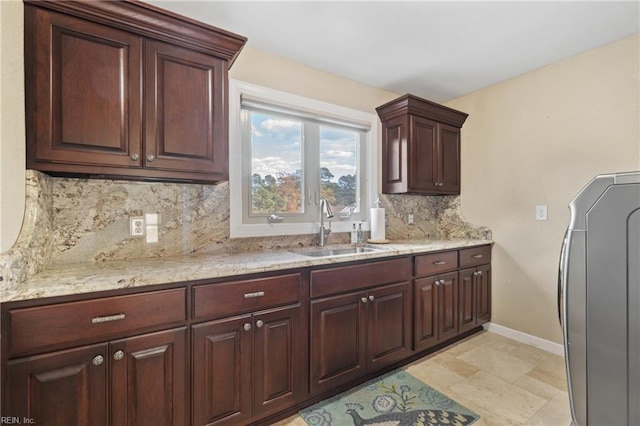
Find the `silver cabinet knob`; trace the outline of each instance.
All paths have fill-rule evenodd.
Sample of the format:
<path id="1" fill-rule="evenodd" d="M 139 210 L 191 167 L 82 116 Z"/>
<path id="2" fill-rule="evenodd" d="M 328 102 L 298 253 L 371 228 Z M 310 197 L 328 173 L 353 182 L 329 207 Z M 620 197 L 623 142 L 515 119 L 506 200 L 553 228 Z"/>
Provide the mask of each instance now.
<path id="1" fill-rule="evenodd" d="M 148 159 L 146 160 L 150 162 L 154 161 L 155 158 L 153 154 L 149 154 L 150 155 L 147 155 L 146 159 Z"/>
<path id="2" fill-rule="evenodd" d="M 243 327 L 244 330 L 247 331 L 251 330 L 251 324 L 247 323 L 245 323 Z"/>
<path id="3" fill-rule="evenodd" d="M 257 320 L 256 322 L 256 326 L 259 328 L 263 327 L 264 323 L 262 320 Z"/>
<path id="4" fill-rule="evenodd" d="M 132 154 L 130 157 L 132 161 L 138 161 L 139 159 L 139 155 L 137 154 Z"/>
<path id="5" fill-rule="evenodd" d="M 104 358 L 102 355 L 98 355 L 94 357 L 92 361 L 93 365 L 99 366 L 100 365 L 104 362 Z"/>
<path id="6" fill-rule="evenodd" d="M 120 360 L 124 358 L 124 352 L 121 350 L 117 350 L 113 355 L 113 359 L 116 360 Z"/>
<path id="7" fill-rule="evenodd" d="M 375 300 L 375 296 L 371 295 L 370 294 L 369 299 L 370 301 L 374 301 Z"/>
<path id="8" fill-rule="evenodd" d="M 367 303 L 368 301 L 369 300 L 365 297 L 362 297 L 361 300 L 363 303 Z"/>

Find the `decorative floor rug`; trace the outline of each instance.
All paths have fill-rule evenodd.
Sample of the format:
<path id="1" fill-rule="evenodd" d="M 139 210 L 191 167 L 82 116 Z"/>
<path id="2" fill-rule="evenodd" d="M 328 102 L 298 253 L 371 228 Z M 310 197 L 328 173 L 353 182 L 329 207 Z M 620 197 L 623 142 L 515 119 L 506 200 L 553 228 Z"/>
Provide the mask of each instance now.
<path id="1" fill-rule="evenodd" d="M 395 370 L 327 400 L 322 401 L 300 412 L 301 416 L 309 426 L 344 426 L 353 425 L 357 426 L 368 425 L 391 426 L 418 426 L 435 425 L 458 426 L 469 425 L 477 421 L 480 416 L 439 392 L 402 370 Z"/>

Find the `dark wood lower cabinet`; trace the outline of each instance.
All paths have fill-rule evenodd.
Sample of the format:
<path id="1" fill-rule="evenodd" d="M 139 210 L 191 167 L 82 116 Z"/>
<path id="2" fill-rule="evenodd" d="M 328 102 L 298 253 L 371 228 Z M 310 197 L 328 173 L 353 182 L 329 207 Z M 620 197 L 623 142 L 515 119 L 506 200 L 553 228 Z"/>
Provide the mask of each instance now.
<path id="1" fill-rule="evenodd" d="M 412 353 L 411 342 L 412 329 L 411 316 L 411 298 L 409 281 L 395 284 L 377 287 L 367 291 L 354 292 L 311 301 L 311 393 L 326 391 L 353 380 L 374 369 L 380 368 L 406 357 Z"/>
<path id="2" fill-rule="evenodd" d="M 306 401 L 328 397 L 343 389 L 429 352 L 479 328 L 491 318 L 491 247 L 487 245 L 455 250 L 351 263 L 344 265 L 247 276 L 228 281 L 187 283 L 175 288 L 96 297 L 64 298 L 61 302 L 48 304 L 17 302 L 2 305 L 2 416 L 32 419 L 36 425 L 125 426 L 229 426 L 268 423 L 301 408 Z M 94 326 L 88 332 L 84 324 Z"/>
<path id="3" fill-rule="evenodd" d="M 33 419 L 36 425 L 113 425 L 146 426 L 161 425 L 174 426 L 185 425 L 187 420 L 185 399 L 186 389 L 186 327 L 106 343 L 50 353 L 10 361 L 7 366 L 7 409 L 2 415 Z"/>
<path id="4" fill-rule="evenodd" d="M 423 350 L 456 336 L 459 332 L 458 323 L 458 293 L 459 289 L 458 272 L 452 272 L 434 276 L 415 279 L 415 350 Z"/>
<path id="5" fill-rule="evenodd" d="M 412 318 L 411 292 L 409 283 L 406 282 L 377 288 L 368 292 L 368 338 L 367 342 L 368 354 L 368 370 L 377 369 L 407 357 L 413 353 L 412 346 L 412 333 L 413 329 Z"/>
<path id="6" fill-rule="evenodd" d="M 362 375 L 366 369 L 366 305 L 362 303 L 362 299 L 366 297 L 366 292 L 362 291 L 320 299 L 311 302 L 311 346 L 310 351 L 311 367 L 310 376 L 312 393 L 328 390 L 340 384 L 346 383 Z"/>
<path id="7" fill-rule="evenodd" d="M 485 323 L 489 321 L 491 316 L 491 268 L 490 263 L 473 268 L 464 269 L 460 271 L 460 330 L 461 332 L 466 331 Z"/>
<path id="8" fill-rule="evenodd" d="M 163 425 L 167 426 L 187 424 L 187 407 L 186 398 L 188 373 L 186 359 L 186 327 L 113 341 L 110 345 L 111 365 L 111 425 L 141 426 Z"/>
<path id="9" fill-rule="evenodd" d="M 108 417 L 107 393 L 108 389 L 107 370 L 108 344 L 98 344 L 10 361 L 7 366 L 7 381 L 4 396 L 6 403 L 2 416 L 34 419 L 35 424 L 45 426 L 72 425 L 86 426 L 93 425 L 107 425 Z"/>
<path id="10" fill-rule="evenodd" d="M 305 396 L 306 378 L 300 372 L 306 370 L 305 341 L 300 315 L 301 307 L 297 305 L 193 325 L 192 330 L 193 360 L 193 425 L 236 425 L 249 423 L 250 419 L 274 413 L 293 405 Z"/>
<path id="11" fill-rule="evenodd" d="M 252 350 L 251 315 L 238 317 L 194 325 L 192 329 L 193 364 L 193 392 L 192 397 L 193 425 L 241 424 L 251 418 L 251 401 L 250 394 L 252 375 Z"/>

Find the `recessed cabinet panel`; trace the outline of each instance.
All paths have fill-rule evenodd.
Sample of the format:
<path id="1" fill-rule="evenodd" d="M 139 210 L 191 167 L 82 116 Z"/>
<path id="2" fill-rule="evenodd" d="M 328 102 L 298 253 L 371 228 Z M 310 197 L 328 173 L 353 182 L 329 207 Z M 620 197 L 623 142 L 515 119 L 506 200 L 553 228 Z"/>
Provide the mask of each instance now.
<path id="1" fill-rule="evenodd" d="M 415 116 L 411 116 L 410 121 L 411 125 L 410 134 L 410 156 L 411 162 L 409 168 L 409 182 L 408 186 L 410 190 L 414 188 L 429 188 L 435 186 L 437 175 L 437 163 L 432 160 L 438 155 L 437 140 L 438 136 L 437 131 L 438 124 L 434 121 L 420 117 Z"/>
<path id="2" fill-rule="evenodd" d="M 127 143 L 127 127 L 121 118 L 127 115 L 126 83 L 121 77 L 121 72 L 128 69 L 128 46 L 117 44 L 54 27 L 53 44 L 59 49 L 60 59 L 53 71 L 54 81 L 60 82 L 60 109 L 62 113 L 61 144 L 68 144 L 70 149 L 75 145 L 95 146 L 122 152 L 126 152 Z M 84 107 L 88 105 L 100 105 L 100 120 L 96 120 L 91 111 Z M 118 64 L 117 68 L 108 65 Z"/>
<path id="3" fill-rule="evenodd" d="M 193 363 L 193 376 L 192 413 L 194 425 L 235 425 L 247 423 L 252 414 L 250 393 L 252 376 L 252 348 L 251 315 L 196 325 L 192 327 Z"/>
<path id="4" fill-rule="evenodd" d="M 301 310 L 299 306 L 295 306 L 267 311 L 254 314 L 255 331 L 254 336 L 254 360 L 255 364 L 254 387 L 254 416 L 275 412 L 292 405 L 304 394 L 307 381 L 302 373 L 307 366 L 305 353 L 307 344 L 306 331 L 302 331 Z"/>
<path id="5" fill-rule="evenodd" d="M 491 317 L 491 265 L 487 264 L 478 268 L 478 277 L 476 294 L 477 302 L 477 324 L 479 325 L 490 321 Z"/>
<path id="6" fill-rule="evenodd" d="M 474 277 L 475 269 L 460 271 L 459 275 L 460 307 L 460 330 L 465 331 L 474 328 L 476 325 L 477 310 L 476 295 L 476 286 L 474 282 Z"/>
<path id="7" fill-rule="evenodd" d="M 438 332 L 437 328 L 438 322 L 438 299 L 436 282 L 438 277 L 428 277 L 415 280 L 415 294 L 414 298 L 415 302 L 414 323 L 414 346 L 416 350 L 421 350 L 432 346 L 438 343 Z"/>
<path id="8" fill-rule="evenodd" d="M 185 425 L 187 417 L 185 398 L 187 370 L 186 357 L 186 327 L 114 341 L 110 344 L 112 384 L 111 382 L 112 424 L 127 426 L 176 426 Z"/>
<path id="9" fill-rule="evenodd" d="M 375 289 L 368 292 L 367 301 L 369 312 L 368 333 L 369 368 L 379 368 L 409 356 L 412 352 L 412 297 L 409 282 L 404 282 Z"/>
<path id="10" fill-rule="evenodd" d="M 25 12 L 28 22 L 35 22 L 35 31 L 27 36 L 27 40 L 33 39 L 38 48 L 26 51 L 27 67 L 33 62 L 37 66 L 27 69 L 27 76 L 33 75 L 35 88 L 27 90 L 27 126 L 29 161 L 28 167 L 38 169 L 37 162 L 140 167 L 140 157 L 130 157 L 140 153 L 141 136 L 140 111 L 140 53 L 141 39 L 128 33 L 63 15 L 26 7 Z"/>
<path id="11" fill-rule="evenodd" d="M 383 150 L 386 160 L 383 164 L 383 180 L 384 184 L 396 190 L 401 191 L 403 187 L 406 187 L 406 178 L 407 168 L 405 164 L 405 160 L 407 155 L 407 128 L 404 117 L 400 117 L 389 121 L 383 130 L 384 134 L 383 141 Z"/>
<path id="12" fill-rule="evenodd" d="M 491 264 L 485 264 L 477 267 L 461 270 L 459 274 L 460 278 L 460 332 L 472 329 L 489 321 L 491 317 Z"/>
<path id="13" fill-rule="evenodd" d="M 458 331 L 458 273 L 454 272 L 440 275 L 440 284 L 438 288 L 439 308 L 439 339 L 445 340 L 456 335 Z"/>
<path id="14" fill-rule="evenodd" d="M 30 418 L 38 425 L 86 425 L 107 426 L 107 344 L 101 344 L 64 351 L 50 353 L 9 362 L 6 369 L 7 381 L 3 394 L 6 402 L 2 415 L 11 417 Z"/>
<path id="15" fill-rule="evenodd" d="M 440 123 L 439 128 L 440 140 L 439 149 L 442 151 L 437 156 L 443 160 L 439 164 L 440 169 L 438 174 L 441 182 L 440 190 L 443 192 L 450 192 L 457 195 L 460 191 L 460 129 Z"/>
<path id="16" fill-rule="evenodd" d="M 346 383 L 364 373 L 366 366 L 366 306 L 361 299 L 367 295 L 364 291 L 340 296 L 329 297 L 311 302 L 311 388 L 312 392 L 328 390 L 340 384 Z"/>
<path id="17" fill-rule="evenodd" d="M 227 163 L 225 143 L 215 143 L 226 139 L 225 111 L 226 99 L 223 83 L 226 76 L 226 62 L 203 54 L 180 47 L 154 41 L 145 41 L 146 62 L 145 81 L 145 132 L 146 147 L 144 162 L 145 168 L 213 173 L 226 174 Z"/>

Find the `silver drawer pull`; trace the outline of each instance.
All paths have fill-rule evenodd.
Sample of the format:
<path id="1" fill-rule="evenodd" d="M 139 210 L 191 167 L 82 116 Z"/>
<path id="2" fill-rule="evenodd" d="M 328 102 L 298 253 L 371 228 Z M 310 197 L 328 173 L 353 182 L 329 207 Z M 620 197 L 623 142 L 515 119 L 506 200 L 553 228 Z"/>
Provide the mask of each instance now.
<path id="1" fill-rule="evenodd" d="M 96 355 L 92 360 L 93 365 L 97 366 L 101 365 L 104 361 L 104 357 L 101 355 Z"/>
<path id="2" fill-rule="evenodd" d="M 96 324 L 113 321 L 121 320 L 125 319 L 125 313 L 121 313 L 119 314 L 118 314 L 106 316 L 95 317 L 91 319 L 92 324 Z"/>
<path id="3" fill-rule="evenodd" d="M 483 257 L 483 255 L 481 254 L 476 254 L 471 257 L 478 259 Z"/>
<path id="4" fill-rule="evenodd" d="M 436 261 L 432 263 L 435 265 L 445 265 L 446 263 L 446 261 Z"/>
<path id="5" fill-rule="evenodd" d="M 260 292 L 246 293 L 244 294 L 244 298 L 246 299 L 263 297 L 265 295 L 264 291 L 258 291 Z"/>

